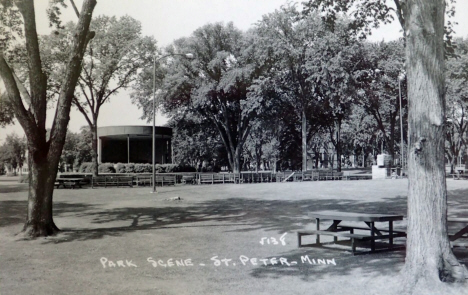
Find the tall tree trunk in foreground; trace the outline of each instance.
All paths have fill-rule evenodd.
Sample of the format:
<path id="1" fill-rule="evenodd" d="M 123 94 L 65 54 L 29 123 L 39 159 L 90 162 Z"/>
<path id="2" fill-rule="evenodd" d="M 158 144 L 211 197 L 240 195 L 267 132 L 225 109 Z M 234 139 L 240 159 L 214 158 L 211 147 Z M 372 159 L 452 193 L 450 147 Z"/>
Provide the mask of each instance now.
<path id="1" fill-rule="evenodd" d="M 410 293 L 419 286 L 426 286 L 430 283 L 445 281 L 455 281 L 464 279 L 467 271 L 458 262 L 451 250 L 447 233 L 447 195 L 444 163 L 445 115 L 444 48 L 443 40 L 445 0 L 411 0 L 406 2 L 405 20 L 407 73 L 408 77 L 409 123 L 408 165 L 409 169 L 408 220 L 407 253 L 404 273 L 407 281 L 404 289 Z"/>
<path id="2" fill-rule="evenodd" d="M 30 169 L 30 181 L 29 185 L 27 219 L 23 229 L 27 237 L 47 236 L 54 233 L 59 229 L 54 224 L 52 212 L 52 201 L 54 184 L 61 154 L 65 140 L 71 104 L 75 88 L 81 69 L 81 64 L 86 46 L 89 41 L 94 35 L 89 29 L 92 13 L 96 4 L 96 0 L 84 0 L 82 9 L 70 49 L 70 53 L 64 73 L 55 115 L 49 138 L 46 137 L 47 85 L 47 77 L 43 71 L 39 48 L 38 36 L 36 31 L 34 1 L 14 1 L 23 18 L 29 70 L 29 91 L 16 77 L 0 51 L 0 76 L 4 82 L 8 98 L 13 107 L 15 115 L 25 132 L 28 142 L 28 146 Z M 28 110 L 22 102 L 27 100 L 30 104 Z"/>
<path id="3" fill-rule="evenodd" d="M 305 108 L 303 105 L 302 114 L 301 130 L 302 140 L 302 171 L 306 171 L 307 169 L 307 125 Z"/>
<path id="4" fill-rule="evenodd" d="M 99 166 L 98 159 L 98 152 L 99 154 L 98 147 L 97 127 L 97 119 L 96 121 L 95 119 L 94 124 L 90 125 L 90 127 L 92 135 L 92 151 L 91 156 L 92 154 L 93 172 L 92 170 L 93 176 L 98 176 L 99 170 L 98 171 Z"/>

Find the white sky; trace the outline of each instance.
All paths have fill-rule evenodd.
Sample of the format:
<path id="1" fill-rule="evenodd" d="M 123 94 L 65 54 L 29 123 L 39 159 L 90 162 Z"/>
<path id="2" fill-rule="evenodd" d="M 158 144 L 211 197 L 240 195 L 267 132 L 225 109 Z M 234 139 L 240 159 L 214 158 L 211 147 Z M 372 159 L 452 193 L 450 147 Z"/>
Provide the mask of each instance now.
<path id="1" fill-rule="evenodd" d="M 164 46 L 169 44 L 174 40 L 184 36 L 189 36 L 193 31 L 207 23 L 214 22 L 233 22 L 235 26 L 242 30 L 247 30 L 253 24 L 261 19 L 262 15 L 272 12 L 289 1 L 281 0 L 239 0 L 235 1 L 221 0 L 99 0 L 94 12 L 94 16 L 103 14 L 118 17 L 128 14 L 142 23 L 143 35 L 153 35 L 158 41 L 158 46 Z M 128 92 L 121 91 L 102 107 L 98 121 L 98 126 L 121 125 L 145 125 L 151 124 L 139 119 L 142 113 L 136 105 L 131 104 Z M 468 1 L 459 0 L 457 4 L 456 20 L 459 24 L 456 28 L 456 36 L 468 37 Z M 401 36 L 399 23 L 395 20 L 394 23 L 379 29 L 368 39 L 372 41 L 393 40 Z M 48 34 L 49 30 L 48 23 L 45 13 L 48 1 L 44 0 L 35 0 L 38 34 Z M 80 127 L 87 124 L 82 114 L 75 110 L 71 110 L 69 128 L 73 132 L 79 131 Z M 0 129 L 0 144 L 4 141 L 7 134 L 14 133 L 24 135 L 21 125 L 17 124 Z M 76 17 L 70 4 L 62 13 L 62 19 L 66 21 L 71 20 L 76 21 Z M 162 125 L 168 120 L 158 113 L 157 120 L 157 125 Z M 54 116 L 51 111 L 48 115 L 49 125 Z M 82 0 L 74 0 L 80 10 Z"/>

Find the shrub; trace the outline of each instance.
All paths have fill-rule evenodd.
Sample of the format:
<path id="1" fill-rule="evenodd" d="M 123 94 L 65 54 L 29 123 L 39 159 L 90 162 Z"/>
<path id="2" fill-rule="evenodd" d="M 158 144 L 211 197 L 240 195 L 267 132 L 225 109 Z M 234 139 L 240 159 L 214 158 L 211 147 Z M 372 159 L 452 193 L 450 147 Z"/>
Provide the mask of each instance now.
<path id="1" fill-rule="evenodd" d="M 135 168 L 134 169 L 135 173 L 147 173 L 152 172 L 151 164 L 135 164 Z"/>
<path id="2" fill-rule="evenodd" d="M 116 172 L 119 173 L 125 173 L 125 168 L 126 170 L 125 164 L 121 163 L 117 163 L 116 166 Z"/>
<path id="3" fill-rule="evenodd" d="M 125 165 L 125 171 L 123 172 L 128 173 L 135 173 L 135 164 L 131 163 Z"/>
<path id="4" fill-rule="evenodd" d="M 82 173 L 91 173 L 93 172 L 94 164 L 91 162 L 83 162 L 80 167 L 79 172 Z"/>
<path id="5" fill-rule="evenodd" d="M 115 173 L 116 171 L 113 164 L 107 163 L 103 163 L 99 165 L 98 170 L 99 173 Z"/>

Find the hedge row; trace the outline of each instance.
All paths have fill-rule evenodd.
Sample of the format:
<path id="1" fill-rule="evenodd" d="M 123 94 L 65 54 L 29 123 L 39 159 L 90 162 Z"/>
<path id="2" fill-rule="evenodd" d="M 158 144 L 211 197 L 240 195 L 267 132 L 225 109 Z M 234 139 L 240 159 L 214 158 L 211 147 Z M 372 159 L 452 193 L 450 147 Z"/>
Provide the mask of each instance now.
<path id="1" fill-rule="evenodd" d="M 120 163 L 115 164 L 109 163 L 103 163 L 98 165 L 98 169 L 99 173 L 152 173 L 152 164 L 140 164 L 130 163 L 126 164 Z M 157 173 L 185 172 L 194 172 L 197 170 L 195 168 L 188 166 L 184 166 L 173 164 L 156 164 L 155 169 Z M 80 166 L 79 173 L 92 173 L 94 165 L 90 162 L 85 162 Z"/>

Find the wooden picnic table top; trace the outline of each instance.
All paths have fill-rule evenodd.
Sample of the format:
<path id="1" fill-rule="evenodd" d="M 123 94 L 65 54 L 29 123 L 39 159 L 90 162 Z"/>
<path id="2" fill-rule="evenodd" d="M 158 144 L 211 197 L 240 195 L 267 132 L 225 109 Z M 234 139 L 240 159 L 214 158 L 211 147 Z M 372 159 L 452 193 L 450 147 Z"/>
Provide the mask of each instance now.
<path id="1" fill-rule="evenodd" d="M 349 212 L 331 211 L 315 211 L 308 213 L 309 218 L 314 218 L 335 220 L 350 221 L 379 222 L 392 221 L 403 220 L 403 215 L 374 214 L 362 213 Z"/>

